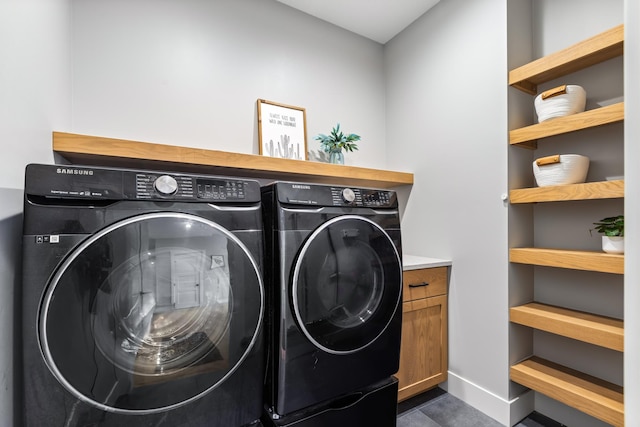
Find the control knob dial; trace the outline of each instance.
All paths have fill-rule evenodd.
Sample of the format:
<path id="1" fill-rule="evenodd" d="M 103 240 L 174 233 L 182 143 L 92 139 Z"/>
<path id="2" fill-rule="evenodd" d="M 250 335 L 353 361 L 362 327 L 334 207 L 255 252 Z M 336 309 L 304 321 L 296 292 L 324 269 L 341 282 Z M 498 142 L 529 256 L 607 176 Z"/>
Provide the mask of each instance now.
<path id="1" fill-rule="evenodd" d="M 343 200 L 347 203 L 352 203 L 355 201 L 356 195 L 354 191 L 353 190 L 349 188 L 345 188 L 342 192 L 342 196 Z"/>
<path id="2" fill-rule="evenodd" d="M 176 180 L 172 177 L 168 175 L 163 175 L 155 180 L 154 185 L 155 189 L 160 193 L 164 195 L 171 195 L 175 193 L 178 189 L 178 184 Z"/>

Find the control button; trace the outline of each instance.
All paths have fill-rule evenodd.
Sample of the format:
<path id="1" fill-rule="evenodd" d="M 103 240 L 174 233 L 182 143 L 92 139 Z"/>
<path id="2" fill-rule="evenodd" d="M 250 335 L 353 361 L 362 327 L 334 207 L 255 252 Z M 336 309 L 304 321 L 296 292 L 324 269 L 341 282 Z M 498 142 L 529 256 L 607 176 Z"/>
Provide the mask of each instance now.
<path id="1" fill-rule="evenodd" d="M 355 192 L 351 189 L 349 188 L 345 188 L 342 192 L 342 197 L 345 202 L 349 203 L 353 203 L 356 197 L 356 196 Z"/>
<path id="2" fill-rule="evenodd" d="M 172 177 L 168 175 L 163 175 L 156 179 L 154 183 L 155 189 L 160 193 L 166 195 L 170 195 L 175 193 L 178 188 L 178 184 L 176 180 Z"/>

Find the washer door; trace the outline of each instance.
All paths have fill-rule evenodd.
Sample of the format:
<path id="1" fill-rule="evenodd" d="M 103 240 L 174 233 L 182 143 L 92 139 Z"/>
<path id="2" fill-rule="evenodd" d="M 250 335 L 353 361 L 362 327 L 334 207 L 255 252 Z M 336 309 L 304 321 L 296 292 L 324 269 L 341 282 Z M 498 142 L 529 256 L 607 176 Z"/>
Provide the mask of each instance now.
<path id="1" fill-rule="evenodd" d="M 264 308 L 264 296 L 259 268 L 245 246 L 232 233 L 215 223 L 193 215 L 174 213 L 154 213 L 132 217 L 109 226 L 84 241 L 64 261 L 54 274 L 42 298 L 38 323 L 38 336 L 45 362 L 62 385 L 79 399 L 107 411 L 125 413 L 153 413 L 183 405 L 207 393 L 225 381 L 245 359 L 257 341 Z"/>
<path id="2" fill-rule="evenodd" d="M 382 334 L 392 319 L 399 305 L 402 287 L 402 271 L 400 258 L 392 239 L 379 225 L 363 217 L 346 215 L 327 221 L 306 240 L 295 262 L 292 286 L 292 303 L 296 318 L 302 331 L 316 346 L 325 351 L 336 354 L 353 353 L 369 345 Z"/>

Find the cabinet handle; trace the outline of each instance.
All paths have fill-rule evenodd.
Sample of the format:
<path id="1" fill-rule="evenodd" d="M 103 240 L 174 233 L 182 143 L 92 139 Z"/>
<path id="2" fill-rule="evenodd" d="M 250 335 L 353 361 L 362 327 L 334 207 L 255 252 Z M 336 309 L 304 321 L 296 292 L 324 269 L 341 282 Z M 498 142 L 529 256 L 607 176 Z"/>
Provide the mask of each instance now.
<path id="1" fill-rule="evenodd" d="M 422 287 L 428 286 L 430 284 L 427 282 L 421 282 L 423 283 L 408 284 L 409 288 L 413 288 Z"/>

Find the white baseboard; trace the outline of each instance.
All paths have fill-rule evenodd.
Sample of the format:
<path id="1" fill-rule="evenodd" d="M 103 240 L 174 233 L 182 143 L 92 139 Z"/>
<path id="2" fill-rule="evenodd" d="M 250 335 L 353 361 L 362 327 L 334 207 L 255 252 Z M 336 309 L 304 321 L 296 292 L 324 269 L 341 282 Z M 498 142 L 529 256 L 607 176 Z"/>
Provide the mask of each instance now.
<path id="1" fill-rule="evenodd" d="M 499 422 L 505 426 L 513 426 L 524 418 L 534 410 L 534 393 L 531 391 L 527 391 L 514 399 L 506 400 L 487 390 L 449 371 L 448 374 L 448 381 L 439 386 L 446 390 L 452 395 L 477 409 Z"/>

